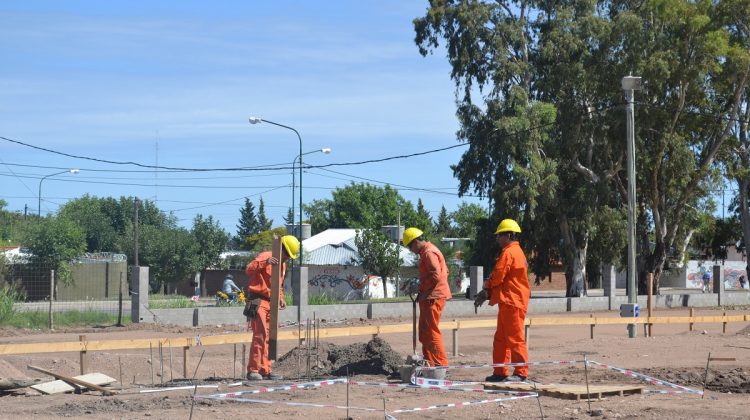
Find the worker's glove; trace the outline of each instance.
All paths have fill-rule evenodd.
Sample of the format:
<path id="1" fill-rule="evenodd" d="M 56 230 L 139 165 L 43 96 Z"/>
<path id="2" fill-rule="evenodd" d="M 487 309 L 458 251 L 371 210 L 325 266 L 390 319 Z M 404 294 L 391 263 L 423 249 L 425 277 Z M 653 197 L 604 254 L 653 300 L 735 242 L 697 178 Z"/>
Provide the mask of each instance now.
<path id="1" fill-rule="evenodd" d="M 487 289 L 482 289 L 476 296 L 474 300 L 475 311 L 475 315 L 477 313 L 478 307 L 482 306 L 483 303 L 487 300 L 488 300 L 488 293 Z"/>

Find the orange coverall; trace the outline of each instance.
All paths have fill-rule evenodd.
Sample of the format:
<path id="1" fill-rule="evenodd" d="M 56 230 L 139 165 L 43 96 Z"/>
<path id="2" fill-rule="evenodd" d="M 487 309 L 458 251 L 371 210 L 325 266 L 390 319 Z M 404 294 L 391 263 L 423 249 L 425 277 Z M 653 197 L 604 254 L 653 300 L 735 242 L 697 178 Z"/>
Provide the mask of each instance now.
<path id="1" fill-rule="evenodd" d="M 514 241 L 503 248 L 489 279 L 484 283 L 484 288 L 489 290 L 489 305 L 499 304 L 497 327 L 494 337 L 493 346 L 493 364 L 528 362 L 528 352 L 524 335 L 524 322 L 530 298 L 530 287 L 527 274 L 528 266 L 525 255 L 518 242 Z M 528 366 L 519 366 L 514 368 L 514 374 L 523 377 L 528 377 Z M 494 375 L 508 376 L 509 367 L 494 367 Z"/>
<path id="2" fill-rule="evenodd" d="M 248 373 L 259 373 L 264 376 L 270 374 L 272 370 L 268 354 L 270 333 L 269 329 L 270 321 L 270 306 L 272 265 L 266 262 L 273 254 L 269 251 L 261 253 L 247 265 L 245 271 L 249 280 L 248 287 L 249 294 L 248 301 L 260 296 L 261 300 L 256 316 L 251 321 L 251 327 L 253 331 L 253 336 L 250 348 L 250 353 L 247 368 Z M 280 301 L 284 301 L 283 286 L 283 281 L 285 273 L 285 263 L 281 263 Z"/>
<path id="3" fill-rule="evenodd" d="M 423 356 L 430 366 L 448 366 L 449 363 L 444 348 L 442 334 L 438 327 L 440 319 L 446 300 L 452 297 L 448 282 L 448 269 L 443 256 L 439 249 L 430 242 L 426 242 L 419 252 L 420 257 L 419 266 L 420 277 L 419 292 L 419 340 L 422 345 Z"/>

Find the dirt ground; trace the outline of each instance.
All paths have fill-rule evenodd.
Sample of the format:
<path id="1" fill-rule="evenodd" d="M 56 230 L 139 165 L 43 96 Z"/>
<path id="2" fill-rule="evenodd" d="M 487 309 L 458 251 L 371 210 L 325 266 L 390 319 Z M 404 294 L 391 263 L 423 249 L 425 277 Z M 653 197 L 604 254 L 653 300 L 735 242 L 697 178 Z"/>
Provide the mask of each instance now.
<path id="1" fill-rule="evenodd" d="M 321 418 L 346 418 L 347 410 L 290 404 L 304 403 L 347 406 L 347 393 L 350 406 L 379 410 L 369 411 L 350 409 L 349 416 L 355 419 L 383 418 L 383 407 L 397 419 L 423 418 L 514 419 L 642 418 L 646 419 L 679 418 L 741 419 L 750 418 L 750 323 L 729 323 L 725 334 L 721 324 L 696 324 L 691 332 L 686 324 L 654 325 L 652 338 L 643 338 L 643 328 L 638 329 L 638 338 L 630 339 L 624 326 L 596 326 L 594 339 L 589 339 L 589 326 L 532 327 L 529 337 L 530 359 L 537 362 L 583 360 L 585 354 L 587 359 L 623 368 L 698 390 L 702 389 L 707 357 L 737 359 L 733 361 L 711 361 L 705 397 L 692 394 L 650 394 L 607 397 L 589 402 L 545 397 L 512 400 L 407 413 L 392 413 L 396 410 L 499 398 L 503 395 L 461 391 L 366 386 L 338 384 L 313 388 L 242 395 L 263 402 L 197 401 L 191 405 L 191 390 L 143 394 L 138 391 L 159 388 L 162 381 L 182 386 L 187 383 L 182 376 L 182 352 L 175 348 L 171 355 L 164 349 L 164 380 L 160 376 L 158 353 L 154 352 L 153 383 L 149 351 L 127 350 L 89 353 L 89 370 L 119 379 L 122 364 L 122 382 L 111 385 L 120 394 L 106 397 L 97 393 L 42 395 L 28 389 L 0 397 L 0 418 L 24 418 L 47 419 L 63 417 L 79 419 L 190 418 L 201 419 L 240 417 L 247 419 L 292 418 L 312 415 Z M 312 374 L 332 379 L 348 370 L 356 381 L 383 383 L 396 381 L 386 373 L 393 370 L 393 355 L 401 358 L 412 352 L 411 333 L 382 335 L 382 342 L 370 342 L 371 336 L 337 338 L 321 342 L 316 368 L 313 354 Z M 204 353 L 196 374 L 197 383 L 219 385 L 219 390 L 200 388 L 198 394 L 241 391 L 307 381 L 295 379 L 306 371 L 306 350 L 293 350 L 297 342 L 280 341 L 279 354 L 288 356 L 276 364 L 275 372 L 285 375 L 288 380 L 230 387 L 244 374 L 240 345 L 196 347 L 191 350 L 190 369 L 191 373 Z M 0 330 L 0 343 L 77 341 L 80 334 L 91 340 L 202 336 L 243 331 L 239 326 L 192 328 L 147 325 L 45 331 Z M 529 378 L 540 383 L 586 384 L 586 376 L 593 385 L 641 384 L 652 390 L 670 390 L 663 386 L 648 384 L 612 370 L 597 368 L 584 369 L 583 364 L 532 366 Z M 0 378 L 49 378 L 25 367 L 30 364 L 72 376 L 79 373 L 78 352 L 0 356 Z M 443 333 L 451 365 L 490 363 L 493 329 L 460 330 L 459 355 L 453 358 L 451 332 Z M 480 381 L 492 371 L 488 368 L 448 370 L 449 380 Z M 329 328 L 411 322 L 398 318 L 372 321 L 351 320 L 323 326 Z M 659 316 L 688 316 L 688 310 L 658 311 Z M 701 309 L 697 315 L 718 315 L 724 311 Z M 749 313 L 749 309 L 726 310 L 728 315 Z M 594 316 L 617 316 L 613 313 L 599 313 Z M 558 314 L 563 317 L 583 314 Z"/>

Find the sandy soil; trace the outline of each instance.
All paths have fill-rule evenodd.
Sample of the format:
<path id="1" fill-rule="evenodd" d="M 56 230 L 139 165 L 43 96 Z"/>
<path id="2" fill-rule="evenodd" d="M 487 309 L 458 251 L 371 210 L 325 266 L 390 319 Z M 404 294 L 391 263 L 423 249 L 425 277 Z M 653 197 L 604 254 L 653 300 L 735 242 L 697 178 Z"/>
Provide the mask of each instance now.
<path id="1" fill-rule="evenodd" d="M 636 339 L 629 339 L 624 326 L 596 326 L 594 339 L 589 339 L 589 326 L 535 327 L 530 331 L 529 349 L 532 361 L 564 361 L 588 359 L 628 369 L 685 386 L 701 390 L 708 356 L 737 359 L 711 363 L 705 397 L 688 394 L 652 394 L 608 397 L 590 402 L 565 400 L 549 397 L 532 398 L 392 415 L 399 419 L 419 418 L 512 419 L 543 418 L 563 419 L 594 418 L 692 418 L 737 419 L 750 417 L 750 324 L 730 323 L 724 335 L 721 324 L 696 324 L 692 333 L 686 324 L 654 325 L 652 338 L 644 338 L 640 328 Z M 274 404 L 221 401 L 198 401 L 191 405 L 190 391 L 175 391 L 141 395 L 140 390 L 158 388 L 162 381 L 182 386 L 182 352 L 174 349 L 171 369 L 169 351 L 164 354 L 164 379 L 159 376 L 160 366 L 158 355 L 154 352 L 153 383 L 149 351 L 94 352 L 89 354 L 89 370 L 119 379 L 122 364 L 122 382 L 111 385 L 121 393 L 106 398 L 98 393 L 43 395 L 27 390 L 0 397 L 1 418 L 149 418 L 190 418 L 203 419 L 225 418 L 239 416 L 247 419 L 292 418 L 312 415 L 321 418 L 346 418 L 346 410 L 286 405 L 281 403 L 307 403 L 342 406 L 347 404 L 347 386 L 339 384 L 309 389 L 245 395 L 246 398 L 269 401 Z M 349 416 L 356 419 L 382 418 L 384 404 L 388 411 L 502 397 L 498 395 L 459 391 L 350 386 L 348 392 L 350 406 L 377 409 L 373 412 L 350 409 Z M 49 332 L 39 331 L 0 330 L 0 343 L 69 341 L 84 335 L 90 340 L 207 335 L 242 331 L 240 326 L 215 326 L 197 329 L 170 326 L 134 325 L 123 328 L 88 328 Z M 270 382 L 229 388 L 227 384 L 237 381 L 244 373 L 239 344 L 235 363 L 235 346 L 226 345 L 192 349 L 190 370 L 196 369 L 201 353 L 205 351 L 195 377 L 200 384 L 219 384 L 219 390 L 199 389 L 198 394 L 240 391 L 296 382 L 291 379 L 274 384 Z M 543 383 L 585 384 L 587 375 L 590 384 L 643 384 L 639 381 L 611 370 L 596 368 L 585 371 L 582 364 L 532 366 L 530 379 Z M 45 378 L 43 374 L 25 369 L 31 364 L 69 375 L 78 374 L 78 352 L 5 356 L 0 359 L 0 378 Z M 451 332 L 443 335 L 451 364 L 490 364 L 493 329 L 460 330 L 458 357 L 451 356 Z M 322 342 L 320 358 L 326 359 L 330 346 L 341 348 L 357 343 L 362 350 L 371 337 L 348 337 Z M 412 352 L 411 333 L 381 336 L 402 357 Z M 476 381 L 491 373 L 489 368 L 449 370 L 449 379 Z M 328 327 L 409 322 L 410 318 L 377 320 L 348 320 Z M 279 363 L 275 370 L 290 378 L 299 376 L 294 352 L 285 363 Z M 355 374 L 355 380 L 383 383 L 391 381 L 385 373 Z M 290 352 L 297 342 L 280 342 L 280 355 Z M 687 310 L 659 311 L 658 315 L 687 316 Z M 645 384 L 646 389 L 669 390 L 662 386 Z M 722 312 L 701 309 L 699 315 L 718 314 Z M 732 314 L 748 313 L 746 309 L 726 312 Z M 302 351 L 301 363 L 304 374 L 306 359 Z M 328 366 L 340 371 L 341 362 Z M 558 316 L 582 316 L 577 313 Z M 595 316 L 616 316 L 610 313 Z"/>

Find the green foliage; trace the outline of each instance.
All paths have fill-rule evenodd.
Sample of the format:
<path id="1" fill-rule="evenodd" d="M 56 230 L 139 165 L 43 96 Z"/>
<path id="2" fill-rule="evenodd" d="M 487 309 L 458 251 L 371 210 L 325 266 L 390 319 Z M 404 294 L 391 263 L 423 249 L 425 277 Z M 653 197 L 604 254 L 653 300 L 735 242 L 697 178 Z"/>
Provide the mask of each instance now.
<path id="1" fill-rule="evenodd" d="M 224 250 L 230 236 L 221 228 L 218 222 L 214 220 L 212 216 L 205 218 L 199 214 L 194 218 L 192 231 L 191 232 L 195 239 L 197 246 L 197 263 L 200 270 L 211 267 L 215 267 L 219 265 L 220 261 L 220 253 Z"/>
<path id="2" fill-rule="evenodd" d="M 24 221 L 24 216 L 19 212 L 11 212 L 6 210 L 7 204 L 5 200 L 0 199 L 0 245 L 10 245 L 19 243 L 24 231 L 26 225 Z"/>
<path id="3" fill-rule="evenodd" d="M 102 199 L 85 195 L 80 198 L 72 200 L 61 207 L 58 217 L 72 221 L 83 230 L 86 240 L 86 248 L 88 252 L 111 252 L 117 250 L 117 243 L 118 235 L 122 233 L 118 231 L 118 222 L 112 218 L 113 213 L 120 215 L 124 211 L 120 209 L 114 210 L 120 204 L 112 199 Z"/>
<path id="4" fill-rule="evenodd" d="M 690 2 L 671 0 L 640 3 L 635 6 L 626 2 L 536 2 L 515 9 L 501 2 L 449 0 L 431 3 L 424 17 L 415 19 L 416 43 L 424 56 L 443 43 L 456 87 L 457 113 L 461 126 L 457 137 L 470 145 L 453 170 L 459 181 L 459 194 L 471 192 L 491 198 L 495 223 L 506 216 L 520 221 L 523 231 L 522 239 L 534 250 L 533 270 L 544 275 L 549 270 L 548 257 L 558 251 L 566 266 L 569 292 L 581 281 L 588 249 L 603 238 L 596 233 L 620 228 L 612 223 L 612 209 L 621 209 L 626 201 L 624 125 L 620 79 L 629 74 L 643 76 L 644 86 L 637 109 L 636 139 L 638 208 L 646 211 L 653 223 L 640 225 L 640 242 L 654 241 L 655 247 L 641 247 L 641 259 L 649 271 L 655 271 L 656 285 L 669 251 L 690 237 L 691 229 L 683 225 L 696 216 L 690 212 L 706 194 L 704 184 L 718 173 L 717 157 L 725 146 L 747 88 L 748 53 L 747 4 L 738 1 Z M 599 260 L 616 259 L 614 255 L 597 255 Z"/>
<path id="5" fill-rule="evenodd" d="M 257 217 L 258 227 L 259 231 L 263 231 L 270 230 L 272 226 L 273 221 L 272 219 L 268 219 L 265 213 L 265 207 L 264 202 L 262 197 L 260 197 L 260 201 L 258 207 L 258 213 Z"/>
<path id="6" fill-rule="evenodd" d="M 419 226 L 419 219 L 411 203 L 400 195 L 397 190 L 389 186 L 380 187 L 365 183 L 352 183 L 344 188 L 336 188 L 332 193 L 332 199 L 320 200 L 315 200 L 305 208 L 315 233 L 331 228 L 355 228 L 380 229 L 386 225 L 395 225 L 400 216 L 401 224 L 407 226 Z"/>
<path id="7" fill-rule="evenodd" d="M 165 309 L 188 308 L 192 308 L 196 306 L 196 302 L 185 296 L 181 295 L 149 295 L 149 309 Z"/>
<path id="8" fill-rule="evenodd" d="M 457 237 L 475 239 L 477 234 L 477 222 L 482 219 L 487 217 L 487 210 L 477 204 L 462 202 L 456 211 L 449 214 L 455 225 L 455 233 Z"/>
<path id="9" fill-rule="evenodd" d="M 91 310 L 83 311 L 71 310 L 73 311 L 58 312 L 54 313 L 54 327 L 96 326 L 109 325 L 115 325 L 117 322 L 117 315 L 106 312 L 100 312 Z M 17 312 L 10 318 L 5 321 L 0 323 L 1 326 L 30 329 L 46 329 L 48 326 L 48 312 L 40 311 L 25 311 L 23 312 Z M 127 325 L 131 322 L 129 314 L 123 314 L 123 324 Z"/>
<path id="10" fill-rule="evenodd" d="M 272 241 L 274 237 L 279 237 L 284 235 L 287 233 L 285 227 L 279 227 L 257 233 L 246 238 L 243 248 L 252 251 L 259 251 L 271 249 L 272 245 Z"/>
<path id="11" fill-rule="evenodd" d="M 31 225 L 27 231 L 23 241 L 25 245 L 32 254 L 31 263 L 47 267 L 56 271 L 56 279 L 64 284 L 68 284 L 72 281 L 69 270 L 69 261 L 84 254 L 86 250 L 86 244 L 83 230 L 71 220 L 51 216 L 42 219 Z"/>
<path id="12" fill-rule="evenodd" d="M 290 207 L 287 212 L 286 217 L 285 215 L 284 220 L 285 224 L 294 224 L 294 212 L 292 208 Z"/>
<path id="13" fill-rule="evenodd" d="M 432 232 L 433 226 L 432 219 L 429 212 L 424 206 L 420 197 L 417 204 L 415 219 L 415 223 L 414 227 L 418 227 L 423 231 L 426 236 L 430 236 Z"/>
<path id="14" fill-rule="evenodd" d="M 379 231 L 372 229 L 364 229 L 359 232 L 355 238 L 355 244 L 358 248 L 359 258 L 354 263 L 361 265 L 365 273 L 381 277 L 384 291 L 384 297 L 388 297 L 387 288 L 387 279 L 397 272 L 403 261 L 399 254 L 398 246 L 388 240 L 388 238 Z"/>
<path id="15" fill-rule="evenodd" d="M 23 300 L 24 297 L 22 292 L 13 285 L 3 284 L 0 287 L 0 325 L 3 325 L 15 316 L 16 312 L 14 308 L 14 304 Z"/>
<path id="16" fill-rule="evenodd" d="M 441 206 L 440 212 L 433 228 L 434 233 L 438 238 L 443 237 L 453 237 L 455 232 L 450 218 L 445 206 Z"/>
<path id="17" fill-rule="evenodd" d="M 325 293 L 321 293 L 319 294 L 314 294 L 309 296 L 308 301 L 308 305 L 326 305 L 337 304 L 342 302 L 342 300 L 336 298 Z"/>
<path id="18" fill-rule="evenodd" d="M 260 232 L 260 228 L 256 214 L 254 204 L 247 198 L 245 198 L 244 207 L 240 209 L 240 218 L 237 227 L 237 237 L 240 243 L 243 243 L 245 238 Z"/>
<path id="19" fill-rule="evenodd" d="M 150 266 L 150 272 L 149 278 L 151 290 L 155 292 L 159 290 L 167 283 L 175 283 L 187 279 L 201 268 L 200 266 L 198 245 L 194 235 L 189 231 L 183 228 L 161 228 L 151 225 L 140 226 L 140 235 L 139 262 L 141 266 Z M 127 229 L 126 234 L 123 238 L 121 246 L 129 256 L 133 256 L 133 238 L 132 229 Z"/>

